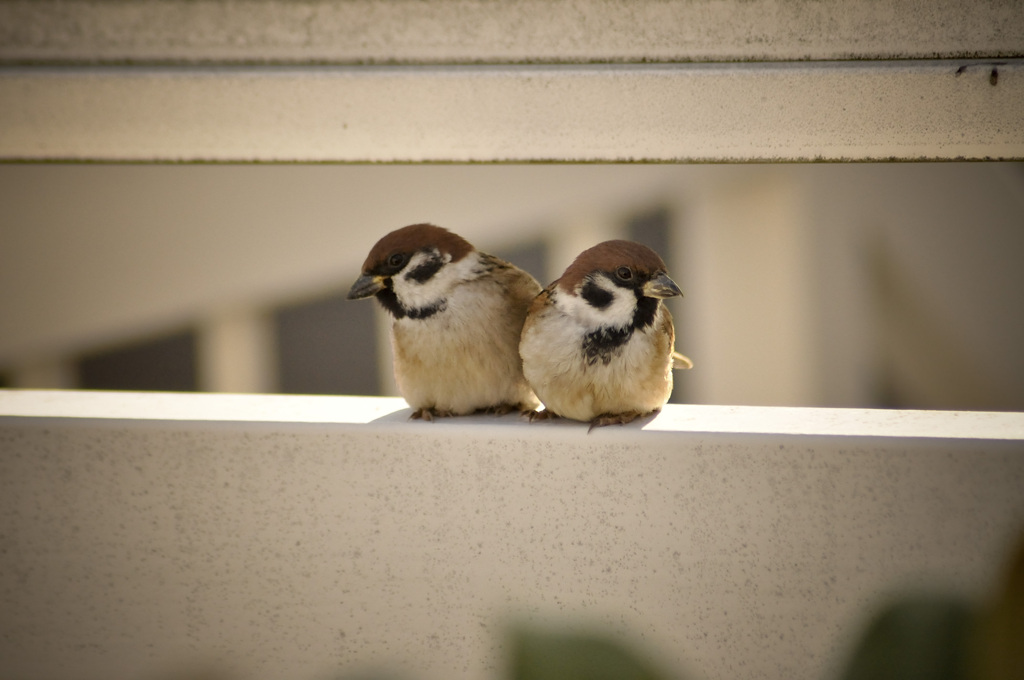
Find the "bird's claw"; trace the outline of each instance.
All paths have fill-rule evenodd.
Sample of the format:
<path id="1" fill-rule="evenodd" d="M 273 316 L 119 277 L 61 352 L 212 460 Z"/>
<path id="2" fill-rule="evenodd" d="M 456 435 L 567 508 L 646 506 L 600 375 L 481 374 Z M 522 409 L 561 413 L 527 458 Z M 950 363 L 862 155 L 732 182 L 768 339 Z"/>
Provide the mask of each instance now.
<path id="1" fill-rule="evenodd" d="M 517 406 L 507 403 L 503 403 L 482 409 L 479 412 L 489 415 L 503 416 L 519 408 Z"/>
<path id="2" fill-rule="evenodd" d="M 631 422 L 641 417 L 657 413 L 660 409 L 648 412 L 630 411 L 622 413 L 610 413 L 599 415 L 591 421 L 588 429 L 588 433 L 592 431 L 595 427 L 601 427 L 609 425 L 623 425 Z"/>
<path id="3" fill-rule="evenodd" d="M 424 407 L 413 411 L 410 416 L 410 419 L 415 420 L 421 419 L 428 422 L 432 422 L 436 418 L 451 417 L 455 415 L 453 412 L 445 410 L 433 409 L 434 408 Z"/>
<path id="4" fill-rule="evenodd" d="M 549 420 L 560 417 L 558 415 L 547 409 L 543 410 L 527 410 L 521 411 L 521 415 L 526 416 L 530 422 Z"/>

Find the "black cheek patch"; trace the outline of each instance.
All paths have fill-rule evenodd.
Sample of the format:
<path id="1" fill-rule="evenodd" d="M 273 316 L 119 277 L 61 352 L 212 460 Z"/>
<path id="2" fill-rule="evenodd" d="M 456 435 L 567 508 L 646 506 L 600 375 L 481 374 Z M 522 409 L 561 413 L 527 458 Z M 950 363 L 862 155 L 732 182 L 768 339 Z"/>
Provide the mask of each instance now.
<path id="1" fill-rule="evenodd" d="M 609 306 L 612 302 L 614 298 L 613 294 L 603 289 L 591 281 L 587 281 L 584 285 L 581 291 L 581 297 L 593 307 L 597 309 L 603 309 Z"/>
<path id="2" fill-rule="evenodd" d="M 403 276 L 407 280 L 422 284 L 434 276 L 445 263 L 443 259 L 439 257 L 435 257 L 430 259 L 411 270 Z"/>

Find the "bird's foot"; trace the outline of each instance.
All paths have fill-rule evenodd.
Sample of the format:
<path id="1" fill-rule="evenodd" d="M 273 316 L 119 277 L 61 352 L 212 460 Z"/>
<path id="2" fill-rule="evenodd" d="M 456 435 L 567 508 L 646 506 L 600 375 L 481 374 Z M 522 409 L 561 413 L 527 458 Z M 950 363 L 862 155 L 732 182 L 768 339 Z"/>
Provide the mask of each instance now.
<path id="1" fill-rule="evenodd" d="M 657 413 L 659 409 L 647 412 L 635 411 L 630 411 L 622 413 L 608 413 L 599 415 L 590 422 L 588 433 L 596 427 L 601 427 L 609 425 L 623 425 L 632 422 L 638 418 Z"/>
<path id="2" fill-rule="evenodd" d="M 520 406 L 507 403 L 501 403 L 503 404 L 494 405 L 480 410 L 477 412 L 489 415 L 503 416 L 515 410 L 519 410 Z"/>
<path id="3" fill-rule="evenodd" d="M 530 422 L 549 420 L 560 418 L 557 414 L 547 409 L 541 410 L 530 409 L 521 411 L 521 415 L 527 417 Z"/>
<path id="4" fill-rule="evenodd" d="M 451 417 L 456 415 L 454 412 L 446 410 L 425 407 L 423 408 L 415 409 L 410 416 L 410 419 L 417 420 L 421 419 L 430 422 L 437 418 Z"/>

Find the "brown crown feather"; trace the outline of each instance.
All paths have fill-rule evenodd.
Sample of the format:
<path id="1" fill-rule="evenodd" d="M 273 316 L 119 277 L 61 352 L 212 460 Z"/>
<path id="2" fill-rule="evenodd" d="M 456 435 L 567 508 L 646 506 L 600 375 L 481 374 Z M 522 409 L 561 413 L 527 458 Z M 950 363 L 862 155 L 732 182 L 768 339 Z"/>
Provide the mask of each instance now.
<path id="1" fill-rule="evenodd" d="M 383 237 L 374 245 L 363 264 L 363 272 L 368 272 L 387 261 L 390 256 L 396 253 L 409 254 L 431 248 L 437 248 L 440 252 L 450 254 L 453 262 L 461 259 L 474 250 L 473 246 L 462 237 L 446 229 L 427 223 L 406 226 L 391 232 Z"/>
<path id="2" fill-rule="evenodd" d="M 572 293 L 586 276 L 598 271 L 610 273 L 623 266 L 631 267 L 639 274 L 648 278 L 667 269 L 665 263 L 657 253 L 648 247 L 638 243 L 624 240 L 609 240 L 601 243 L 582 252 L 565 271 L 557 283 L 566 292 Z"/>

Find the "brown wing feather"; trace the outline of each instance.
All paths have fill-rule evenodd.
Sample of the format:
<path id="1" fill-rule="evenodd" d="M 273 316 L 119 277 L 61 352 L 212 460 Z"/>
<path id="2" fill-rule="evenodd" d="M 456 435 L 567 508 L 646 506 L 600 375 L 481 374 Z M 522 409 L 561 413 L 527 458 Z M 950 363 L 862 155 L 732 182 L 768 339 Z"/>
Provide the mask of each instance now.
<path id="1" fill-rule="evenodd" d="M 534 298 L 529 307 L 527 317 L 524 325 L 523 332 L 528 328 L 533 326 L 543 308 L 551 303 L 551 294 L 558 282 L 555 281 L 541 291 Z"/>

